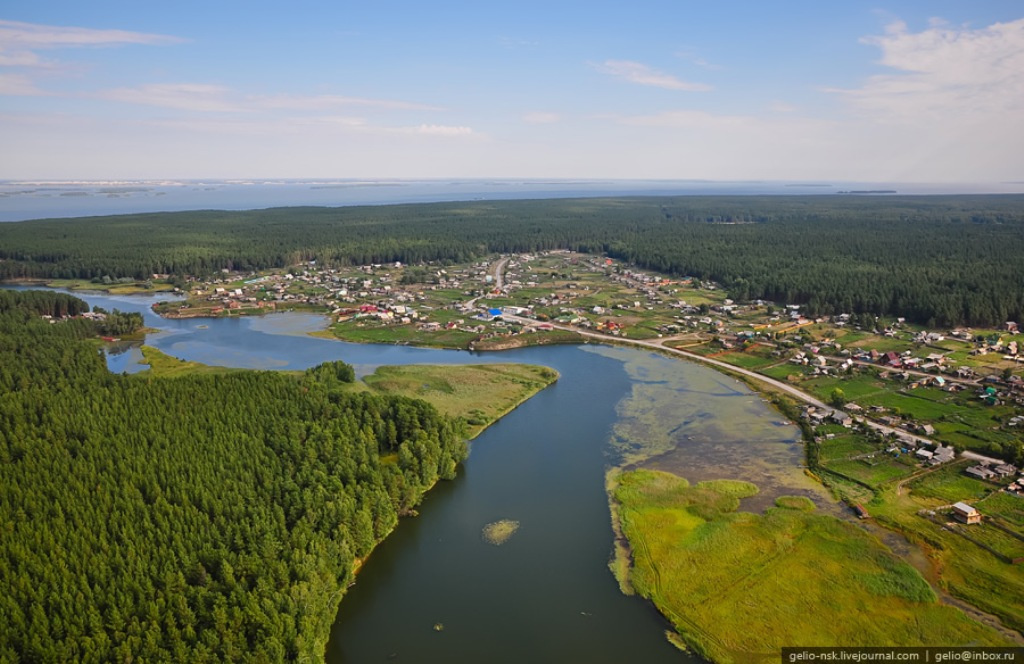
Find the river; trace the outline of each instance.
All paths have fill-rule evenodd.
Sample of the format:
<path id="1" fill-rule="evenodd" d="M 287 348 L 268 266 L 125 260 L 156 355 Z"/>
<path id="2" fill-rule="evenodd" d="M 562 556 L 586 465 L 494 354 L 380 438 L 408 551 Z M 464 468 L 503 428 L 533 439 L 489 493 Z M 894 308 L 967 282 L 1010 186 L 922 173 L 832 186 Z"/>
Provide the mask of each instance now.
<path id="1" fill-rule="evenodd" d="M 385 364 L 511 362 L 542 364 L 559 370 L 561 379 L 485 431 L 471 445 L 471 454 L 455 481 L 440 483 L 424 500 L 418 517 L 403 520 L 396 531 L 375 550 L 344 598 L 327 649 L 327 662 L 350 664 L 390 660 L 417 662 L 690 662 L 663 637 L 668 625 L 647 601 L 621 594 L 608 566 L 613 538 L 604 483 L 606 468 L 641 438 L 651 440 L 658 455 L 648 462 L 699 481 L 713 474 L 752 480 L 767 488 L 767 493 L 816 493 L 797 470 L 801 458 L 799 432 L 746 386 L 711 369 L 640 350 L 587 345 L 531 348 L 495 353 L 475 353 L 347 343 L 311 337 L 306 333 L 324 327 L 324 317 L 306 314 L 275 314 L 260 318 L 164 320 L 149 311 L 154 297 L 77 294 L 92 305 L 144 313 L 146 325 L 162 331 L 147 336 L 147 343 L 174 357 L 216 365 L 264 369 L 303 369 L 330 360 L 345 360 L 362 376 Z M 111 371 L 129 373 L 144 369 L 137 348 L 126 344 L 107 356 Z M 518 520 L 520 527 L 507 542 L 498 547 L 482 539 L 484 525 L 500 519 Z"/>

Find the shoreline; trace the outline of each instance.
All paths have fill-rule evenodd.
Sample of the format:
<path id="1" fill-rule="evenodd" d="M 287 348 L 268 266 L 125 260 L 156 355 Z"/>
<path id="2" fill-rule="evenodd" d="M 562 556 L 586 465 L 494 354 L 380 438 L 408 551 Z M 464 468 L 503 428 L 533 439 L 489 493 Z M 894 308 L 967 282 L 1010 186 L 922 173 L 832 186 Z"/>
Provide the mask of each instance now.
<path id="1" fill-rule="evenodd" d="M 581 337 L 581 341 L 572 343 L 587 343 L 592 340 L 612 346 L 617 345 L 636 347 L 679 359 L 684 359 L 704 364 L 743 383 L 754 392 L 767 398 L 786 418 L 793 419 L 790 414 L 781 409 L 777 401 L 781 393 L 808 403 L 814 403 L 826 407 L 823 403 L 811 396 L 793 387 L 743 368 L 730 365 L 724 362 L 682 350 L 665 346 L 664 342 L 669 340 L 649 341 L 615 337 L 577 330 L 563 325 L 556 328 L 576 333 Z M 958 598 L 951 596 L 940 588 L 935 589 L 943 599 L 950 598 L 953 604 L 970 615 L 974 613 L 995 619 L 999 624 L 988 623 L 1000 629 L 1002 633 L 1012 632 L 1011 628 L 1006 627 L 996 618 Z M 530 398 L 525 397 L 505 410 L 470 436 L 467 440 L 473 440 L 487 428 Z M 621 535 L 620 515 L 612 508 L 613 529 L 616 534 L 615 546 L 617 551 L 625 538 Z M 325 329 L 319 333 L 314 332 L 309 334 L 343 341 Z M 880 528 L 907 538 L 908 533 L 898 529 L 891 529 L 879 524 Z M 615 576 L 621 588 L 629 584 L 628 575 L 624 580 L 617 575 Z M 468 350 L 441 345 L 434 347 L 452 350 Z M 806 451 L 808 443 L 806 439 L 807 433 L 801 426 Z M 613 500 L 611 492 L 606 483 L 610 506 Z M 365 563 L 365 558 L 354 567 L 354 572 Z M 253 313 L 260 315 L 267 313 L 285 313 L 279 312 L 262 311 Z M 824 482 L 815 476 L 816 481 L 824 486 Z M 349 341 L 349 343 L 381 343 L 379 342 L 357 342 Z M 556 378 L 543 387 L 550 386 Z M 912 546 L 919 546 L 907 539 Z M 855 522 L 852 518 L 843 520 Z M 624 551 L 629 554 L 628 546 Z M 146 292 L 138 292 L 140 296 Z M 503 350 L 508 348 L 501 348 L 496 350 Z M 969 611 L 967 606 L 974 610 Z M 95 291 L 103 293 L 108 291 Z M 163 316 L 169 318 L 173 316 Z"/>

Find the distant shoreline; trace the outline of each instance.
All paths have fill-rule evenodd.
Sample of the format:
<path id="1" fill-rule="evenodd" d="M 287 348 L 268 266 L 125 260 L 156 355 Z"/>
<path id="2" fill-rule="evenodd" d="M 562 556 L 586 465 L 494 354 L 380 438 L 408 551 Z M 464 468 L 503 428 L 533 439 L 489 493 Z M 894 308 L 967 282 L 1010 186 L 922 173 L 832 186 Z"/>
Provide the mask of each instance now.
<path id="1" fill-rule="evenodd" d="M 0 223 L 40 219 L 204 210 L 241 210 L 301 206 L 334 207 L 484 200 L 587 198 L 635 196 L 823 196 L 839 193 L 901 193 L 911 195 L 971 195 L 1024 193 L 1024 183 L 975 183 L 945 184 L 876 182 L 730 181 L 650 179 L 624 180 L 600 179 L 372 179 L 281 179 L 169 180 L 151 179 L 86 181 L 80 180 L 0 180 Z"/>

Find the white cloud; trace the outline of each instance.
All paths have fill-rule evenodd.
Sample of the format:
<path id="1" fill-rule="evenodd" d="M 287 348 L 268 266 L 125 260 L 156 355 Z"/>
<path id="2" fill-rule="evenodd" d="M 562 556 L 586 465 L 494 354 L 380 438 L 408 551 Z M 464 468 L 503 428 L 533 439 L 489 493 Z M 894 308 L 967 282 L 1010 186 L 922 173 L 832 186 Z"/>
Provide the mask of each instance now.
<path id="1" fill-rule="evenodd" d="M 120 30 L 55 26 L 0 20 L 0 66 L 37 67 L 52 67 L 56 64 L 40 57 L 36 51 L 44 49 L 108 46 L 135 44 L 153 45 L 177 43 L 185 40 L 171 36 Z"/>
<path id="2" fill-rule="evenodd" d="M 85 46 L 103 46 L 123 44 L 161 44 L 182 42 L 180 38 L 170 36 L 111 29 L 97 29 L 43 25 L 4 20 L 0 20 L 0 50 L 20 46 L 28 49 Z"/>
<path id="3" fill-rule="evenodd" d="M 867 37 L 861 42 L 878 47 L 883 53 L 878 63 L 896 71 L 870 77 L 859 89 L 846 90 L 832 89 L 828 90 L 850 101 L 854 108 L 880 122 L 917 124 L 924 121 L 956 122 L 998 122 L 1018 133 L 1020 120 L 1024 111 L 1024 19 L 977 29 L 951 27 L 940 21 L 931 21 L 929 29 L 916 33 L 910 32 L 905 24 L 897 21 L 890 24 L 883 35 Z"/>
<path id="4" fill-rule="evenodd" d="M 119 88 L 99 92 L 95 96 L 104 100 L 155 106 L 180 110 L 210 112 L 233 112 L 246 110 L 245 108 L 229 99 L 228 90 L 220 86 L 201 84 L 184 83 L 182 84 L 153 84 L 132 88 Z"/>
<path id="5" fill-rule="evenodd" d="M 551 112 L 531 112 L 526 114 L 522 118 L 523 122 L 530 124 L 550 124 L 559 122 L 561 118 L 559 114 Z"/>
<path id="6" fill-rule="evenodd" d="M 711 86 L 700 83 L 695 83 L 682 80 L 670 74 L 654 70 L 644 64 L 632 61 L 618 60 L 606 60 L 603 64 L 595 66 L 598 71 L 635 84 L 671 90 L 698 92 L 712 90 Z"/>
<path id="7" fill-rule="evenodd" d="M 0 73 L 0 95 L 15 96 L 36 96 L 45 95 L 45 92 L 37 88 L 31 80 L 26 76 L 15 74 L 8 74 Z"/>
<path id="8" fill-rule="evenodd" d="M 267 109 L 300 110 L 313 110 L 318 111 L 349 107 L 372 107 L 387 110 L 404 110 L 437 111 L 444 110 L 439 107 L 419 103 L 396 100 L 361 98 L 336 95 L 315 95 L 311 96 L 289 95 L 276 95 L 274 96 L 257 96 L 249 97 L 247 101 L 256 106 Z"/>
<path id="9" fill-rule="evenodd" d="M 429 124 L 422 124 L 417 126 L 396 128 L 392 130 L 396 133 L 403 133 L 430 136 L 453 137 L 463 137 L 476 135 L 472 128 L 464 126 L 450 126 Z"/>
<path id="10" fill-rule="evenodd" d="M 141 122 L 141 125 L 176 129 L 185 131 L 218 134 L 222 133 L 269 136 L 285 133 L 292 135 L 305 135 L 309 137 L 350 136 L 424 136 L 461 138 L 482 136 L 470 127 L 429 124 L 406 126 L 391 126 L 371 123 L 365 118 L 353 116 L 315 116 L 279 117 L 263 114 L 251 114 L 244 116 L 193 116 L 186 118 L 159 118 Z"/>
<path id="11" fill-rule="evenodd" d="M 691 49 L 686 49 L 675 53 L 676 57 L 687 61 L 696 66 L 709 70 L 719 70 L 723 68 L 722 66 L 711 62 L 704 58 L 699 56 Z"/>
<path id="12" fill-rule="evenodd" d="M 200 83 L 175 83 L 171 84 L 151 84 L 130 88 L 119 88 L 98 92 L 94 96 L 106 100 L 162 107 L 181 110 L 211 112 L 232 112 L 281 111 L 302 112 L 325 111 L 355 107 L 372 108 L 391 111 L 442 111 L 439 107 L 406 101 L 352 97 L 336 95 L 241 95 L 226 87 Z"/>
<path id="13" fill-rule="evenodd" d="M 52 26 L 4 20 L 0 20 L 0 67 L 33 71 L 58 69 L 62 63 L 41 57 L 38 51 L 48 49 L 112 46 L 131 44 L 155 45 L 182 42 L 180 38 L 163 35 L 117 30 L 100 30 L 87 28 Z M 0 74 L 0 95 L 40 95 L 45 93 L 36 87 L 35 82 L 22 75 Z"/>

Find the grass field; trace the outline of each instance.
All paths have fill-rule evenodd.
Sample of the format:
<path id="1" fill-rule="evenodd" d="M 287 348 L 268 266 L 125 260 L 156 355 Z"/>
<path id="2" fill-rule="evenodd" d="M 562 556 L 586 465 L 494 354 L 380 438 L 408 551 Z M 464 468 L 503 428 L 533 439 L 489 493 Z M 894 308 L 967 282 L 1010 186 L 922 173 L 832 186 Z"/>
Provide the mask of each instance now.
<path id="1" fill-rule="evenodd" d="M 787 363 L 776 365 L 759 370 L 759 372 L 769 377 L 781 380 L 788 380 L 790 376 L 797 376 L 802 377 L 810 372 L 810 368 Z"/>
<path id="2" fill-rule="evenodd" d="M 837 435 L 834 439 L 822 441 L 819 447 L 819 463 L 826 464 L 831 461 L 839 460 L 863 454 L 880 453 L 878 444 L 865 438 L 861 435 L 853 433 L 842 435 Z"/>
<path id="3" fill-rule="evenodd" d="M 157 282 L 115 283 L 109 284 L 95 283 L 90 280 L 80 279 L 55 279 L 46 281 L 45 285 L 50 288 L 61 288 L 69 290 L 96 291 L 106 292 L 112 295 L 139 294 L 166 292 L 174 291 L 174 285 L 164 282 Z"/>
<path id="4" fill-rule="evenodd" d="M 762 515 L 737 512 L 738 492 L 717 483 L 693 486 L 673 474 L 635 470 L 619 476 L 614 492 L 624 532 L 630 543 L 633 559 L 629 580 L 638 593 L 651 599 L 694 651 L 715 662 L 777 662 L 783 646 L 881 646 L 1006 644 L 997 632 L 968 618 L 960 610 L 940 604 L 928 584 L 917 571 L 888 552 L 879 542 L 852 524 L 808 511 L 806 503 L 785 500 L 781 503 L 798 509 L 770 508 Z"/>
<path id="5" fill-rule="evenodd" d="M 857 374 L 852 376 L 835 377 L 831 376 L 807 380 L 801 384 L 802 388 L 823 399 L 828 399 L 833 389 L 838 388 L 842 390 L 847 400 L 858 401 L 866 397 L 878 394 L 886 389 L 886 384 L 876 376 L 869 374 Z"/>
<path id="6" fill-rule="evenodd" d="M 951 593 L 1000 618 L 1004 625 L 1019 632 L 1024 631 L 1024 583 L 1024 570 L 1021 565 L 1011 565 L 961 536 L 942 527 L 941 518 L 938 523 L 919 515 L 921 511 L 947 505 L 954 499 L 971 501 L 970 493 L 960 494 L 955 489 L 956 483 L 950 478 L 929 475 L 912 485 L 910 492 L 897 493 L 894 487 L 885 487 L 866 507 L 882 525 L 901 531 L 910 539 L 920 544 L 931 560 L 933 580 Z M 978 504 L 979 511 L 986 515 L 989 501 L 998 498 L 994 496 Z M 999 511 L 1007 507 L 994 503 L 992 507 Z"/>
<path id="7" fill-rule="evenodd" d="M 386 326 L 374 324 L 363 324 L 352 321 L 335 324 L 331 328 L 334 337 L 346 341 L 364 343 L 405 344 L 420 346 L 465 349 L 479 334 L 458 330 L 444 330 L 433 332 L 424 331 L 413 325 L 394 325 Z"/>
<path id="8" fill-rule="evenodd" d="M 918 496 L 928 498 L 934 498 L 949 504 L 960 501 L 972 502 L 987 495 L 993 490 L 994 486 L 978 479 L 963 474 L 964 464 L 956 464 L 928 474 L 911 483 L 910 489 Z"/>
<path id="9" fill-rule="evenodd" d="M 557 380 L 559 374 L 552 369 L 533 365 L 509 364 L 488 364 L 484 365 L 412 365 L 379 367 L 375 373 L 364 378 L 364 382 L 374 391 L 426 400 L 444 414 L 465 419 L 468 425 L 470 437 L 474 437 L 483 429 L 539 391 Z"/>
<path id="10" fill-rule="evenodd" d="M 963 531 L 972 539 L 990 548 L 1010 560 L 1024 558 L 1024 541 L 986 522 L 972 526 L 958 526 L 957 529 Z"/>
<path id="11" fill-rule="evenodd" d="M 857 460 L 845 459 L 834 461 L 823 465 L 826 469 L 876 488 L 886 483 L 911 475 L 915 469 L 886 456 L 884 452 L 872 459 L 861 459 Z"/>
<path id="12" fill-rule="evenodd" d="M 1024 497 L 1012 495 L 1008 493 L 1001 492 L 991 496 L 984 501 L 983 506 L 986 514 L 995 515 L 1012 527 L 1016 527 L 1018 531 L 1024 533 Z"/>
<path id="13" fill-rule="evenodd" d="M 912 392 L 905 393 L 889 392 L 881 392 L 877 394 L 863 398 L 857 401 L 862 407 L 879 406 L 905 414 L 915 419 L 925 421 L 935 421 L 950 413 L 950 409 L 948 405 L 930 400 L 916 395 Z"/>
<path id="14" fill-rule="evenodd" d="M 145 362 L 151 368 L 136 375 L 140 377 L 166 377 L 171 378 L 188 375 L 207 374 L 223 374 L 247 370 L 204 365 L 200 363 L 184 361 L 166 354 L 156 348 L 142 345 L 141 349 Z"/>
<path id="15" fill-rule="evenodd" d="M 733 365 L 748 369 L 757 370 L 777 364 L 781 361 L 777 358 L 763 355 L 751 352 L 736 351 L 727 353 L 716 358 Z"/>

